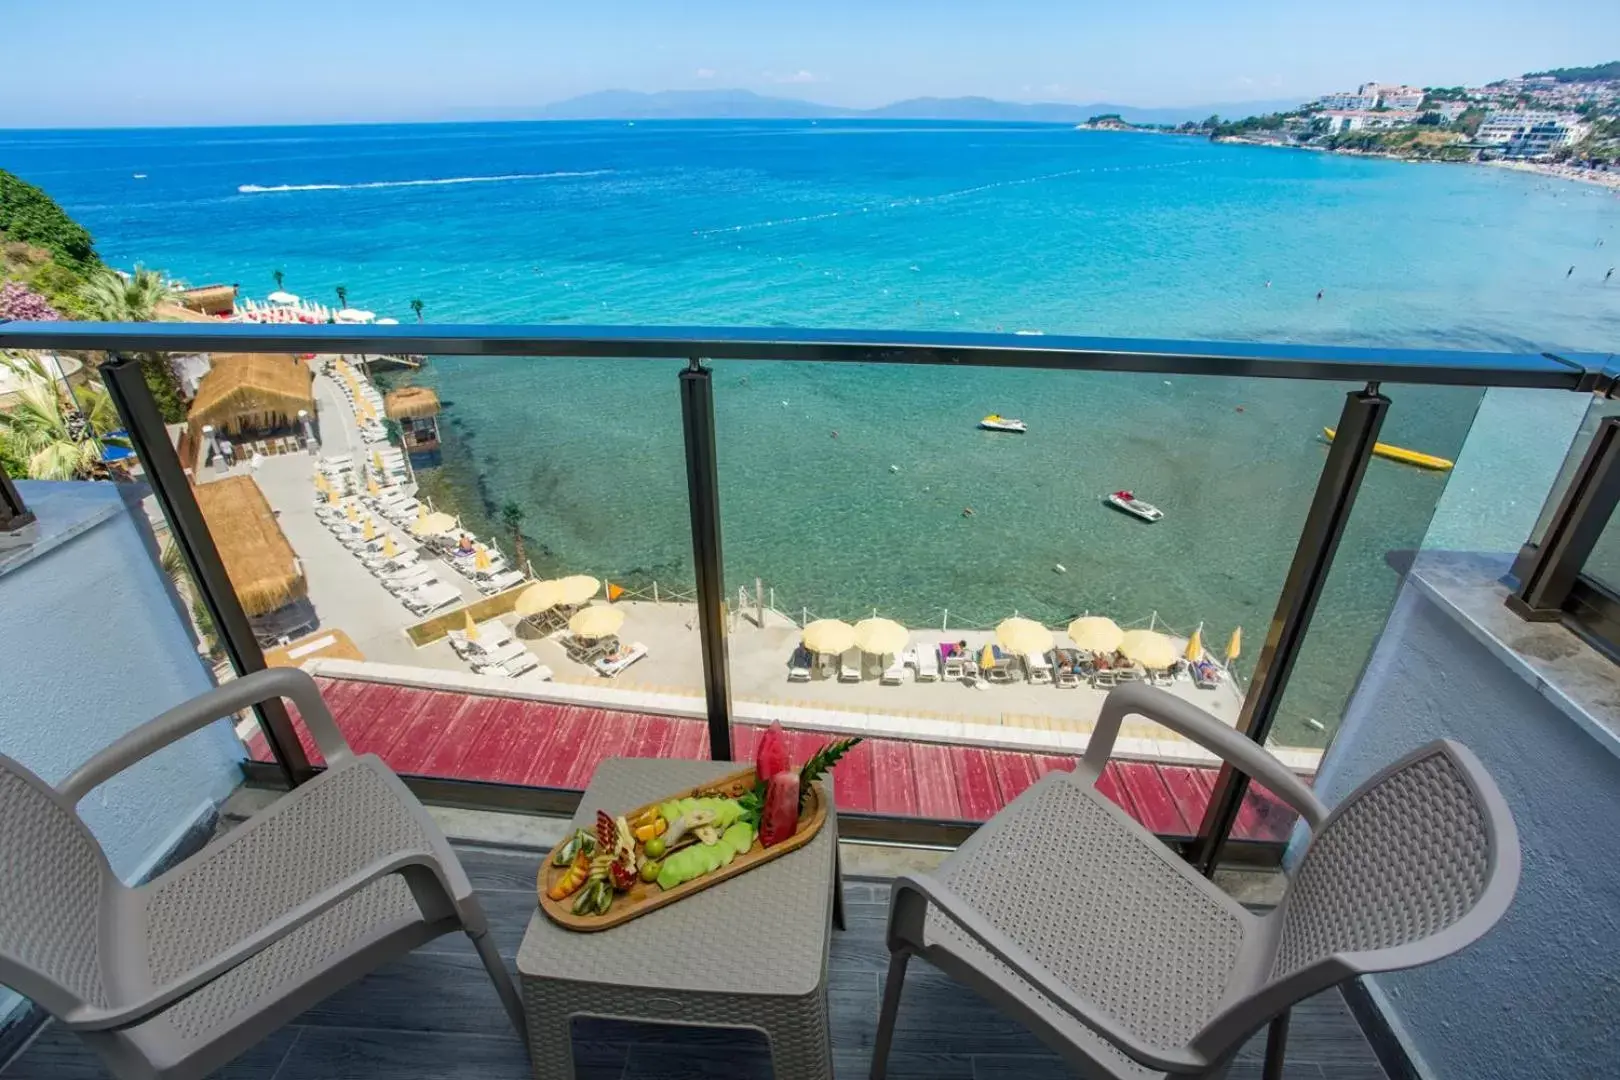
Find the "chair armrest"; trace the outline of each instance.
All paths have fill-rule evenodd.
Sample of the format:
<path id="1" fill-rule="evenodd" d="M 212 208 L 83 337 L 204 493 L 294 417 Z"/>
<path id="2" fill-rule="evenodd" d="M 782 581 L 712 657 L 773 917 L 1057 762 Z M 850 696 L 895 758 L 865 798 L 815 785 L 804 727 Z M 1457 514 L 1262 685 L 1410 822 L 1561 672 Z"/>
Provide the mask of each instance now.
<path id="1" fill-rule="evenodd" d="M 62 1017 L 63 1023 L 75 1031 L 100 1031 L 121 1029 L 142 1023 L 227 973 L 387 874 L 429 875 L 436 890 L 452 895 L 438 859 L 428 851 L 397 852 L 376 861 L 293 908 L 216 957 L 196 967 L 133 1002 L 107 1007 L 84 1006 Z"/>
<path id="2" fill-rule="evenodd" d="M 98 786 L 145 757 L 227 715 L 256 704 L 281 697 L 289 698 L 297 705 L 303 721 L 329 765 L 346 761 L 354 756 L 312 679 L 306 672 L 288 668 L 271 668 L 241 677 L 187 701 L 140 725 L 93 756 L 56 788 L 73 805 Z"/>
<path id="3" fill-rule="evenodd" d="M 1100 1009 L 1081 997 L 1017 943 L 982 917 L 979 912 L 936 877 L 922 873 L 898 877 L 892 885 L 895 895 L 907 889 L 920 895 L 1002 963 L 1042 994 L 1051 1004 L 1142 1065 L 1173 1073 L 1204 1075 L 1213 1062 L 1189 1047 L 1174 1049 L 1153 1048 L 1144 1045 Z"/>
<path id="4" fill-rule="evenodd" d="M 1139 714 L 1185 736 L 1267 787 L 1302 816 L 1315 832 L 1328 812 L 1307 785 L 1262 746 L 1219 721 L 1195 705 L 1162 690 L 1142 684 L 1128 684 L 1109 691 L 1087 744 L 1084 761 L 1088 770 L 1099 777 L 1108 762 L 1123 719 L 1127 714 Z"/>

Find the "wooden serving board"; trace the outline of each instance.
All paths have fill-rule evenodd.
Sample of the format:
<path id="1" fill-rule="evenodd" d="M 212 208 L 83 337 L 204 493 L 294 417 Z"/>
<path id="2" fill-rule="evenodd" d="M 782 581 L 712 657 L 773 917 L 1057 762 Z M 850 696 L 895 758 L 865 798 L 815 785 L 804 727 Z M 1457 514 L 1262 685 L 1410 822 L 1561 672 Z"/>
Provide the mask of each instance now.
<path id="1" fill-rule="evenodd" d="M 541 866 L 537 882 L 540 909 L 555 922 L 569 930 L 592 932 L 608 929 L 703 890 L 802 847 L 817 835 L 825 822 L 828 810 L 826 793 L 819 780 L 811 784 L 810 805 L 801 811 L 796 832 L 788 839 L 766 850 L 756 834 L 752 847 L 735 858 L 730 864 L 665 891 L 655 883 L 639 882 L 627 892 L 617 893 L 610 911 L 603 915 L 574 915 L 571 909 L 578 892 L 558 901 L 550 899 L 546 891 L 568 868 L 552 866 L 549 854 Z M 753 789 L 756 773 L 751 767 L 709 783 L 670 794 L 627 811 L 616 813 L 613 808 L 601 807 L 610 814 L 630 818 L 675 799 L 717 794 L 736 799 Z"/>

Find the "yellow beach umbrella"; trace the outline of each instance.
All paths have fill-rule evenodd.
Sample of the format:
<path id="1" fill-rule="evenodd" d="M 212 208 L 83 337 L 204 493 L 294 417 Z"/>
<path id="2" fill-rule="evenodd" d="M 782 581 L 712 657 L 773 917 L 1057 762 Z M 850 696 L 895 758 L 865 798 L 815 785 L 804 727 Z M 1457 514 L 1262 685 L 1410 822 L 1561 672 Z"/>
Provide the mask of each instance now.
<path id="1" fill-rule="evenodd" d="M 467 641 L 474 641 L 478 640 L 479 635 L 477 627 L 473 620 L 470 608 L 464 609 L 464 635 Z"/>
<path id="2" fill-rule="evenodd" d="M 487 571 L 493 565 L 487 547 L 481 543 L 475 545 L 475 569 L 478 571 Z"/>
<path id="3" fill-rule="evenodd" d="M 373 449 L 372 456 L 373 467 L 379 472 L 384 471 L 384 467 L 383 460 L 379 451 Z"/>
<path id="4" fill-rule="evenodd" d="M 1111 653 L 1119 647 L 1123 632 L 1113 620 L 1098 616 L 1087 616 L 1072 621 L 1067 628 L 1067 634 L 1077 647 L 1095 653 Z"/>
<path id="5" fill-rule="evenodd" d="M 376 532 L 374 519 L 368 517 L 365 522 L 363 530 L 362 539 L 368 542 L 375 539 Z"/>
<path id="6" fill-rule="evenodd" d="M 1172 640 L 1164 634 L 1148 630 L 1132 630 L 1124 633 L 1118 650 L 1125 656 L 1146 668 L 1165 669 L 1173 665 L 1177 657 L 1177 651 Z"/>
<path id="7" fill-rule="evenodd" d="M 812 652 L 830 654 L 843 653 L 855 644 L 855 629 L 841 620 L 829 619 L 812 621 L 803 628 L 802 637 L 804 646 Z"/>
<path id="8" fill-rule="evenodd" d="M 589 639 L 601 638 L 616 633 L 623 625 L 625 618 L 624 609 L 593 604 L 574 614 L 569 621 L 569 630 L 575 637 Z"/>
<path id="9" fill-rule="evenodd" d="M 330 486 L 324 473 L 316 472 L 314 480 L 314 485 L 317 491 L 324 494 L 330 490 Z"/>
<path id="10" fill-rule="evenodd" d="M 988 644 L 982 650 L 979 660 L 979 667 L 983 670 L 988 670 L 996 667 L 996 662 L 994 650 L 992 646 Z"/>
<path id="11" fill-rule="evenodd" d="M 339 494 L 334 490 L 327 490 L 327 501 L 328 505 L 335 506 L 339 505 L 340 501 Z"/>
<path id="12" fill-rule="evenodd" d="M 399 553 L 397 547 L 394 542 L 392 536 L 385 536 L 382 553 L 385 558 L 393 558 Z"/>
<path id="13" fill-rule="evenodd" d="M 891 619 L 874 617 L 857 622 L 853 628 L 854 642 L 863 652 L 880 656 L 896 654 L 904 650 L 909 640 L 909 631 L 902 625 Z"/>
<path id="14" fill-rule="evenodd" d="M 1190 662 L 1195 663 L 1202 659 L 1203 648 L 1200 629 L 1195 629 L 1188 641 L 1184 654 L 1185 659 Z"/>
<path id="15" fill-rule="evenodd" d="M 1227 662 L 1229 663 L 1239 657 L 1241 653 L 1242 639 L 1242 635 L 1241 626 L 1234 629 L 1227 646 L 1226 655 Z"/>
<path id="16" fill-rule="evenodd" d="M 438 535 L 452 531 L 457 527 L 456 519 L 447 513 L 437 512 L 427 515 L 414 523 L 411 528 L 411 534 L 424 537 Z"/>
<path id="17" fill-rule="evenodd" d="M 353 503 L 349 503 L 345 509 L 345 515 L 350 522 L 358 522 L 358 511 L 356 507 Z"/>
<path id="18" fill-rule="evenodd" d="M 370 496 L 374 498 L 380 494 L 380 488 L 374 476 L 370 476 L 367 482 L 367 491 Z"/>
<path id="19" fill-rule="evenodd" d="M 1027 618 L 1013 617 L 1002 621 L 996 628 L 996 641 L 1003 649 L 1016 655 L 1033 655 L 1044 654 L 1052 645 L 1052 634 L 1050 630 L 1036 621 Z"/>
<path id="20" fill-rule="evenodd" d="M 425 503 L 419 503 L 416 516 L 416 522 L 420 523 L 426 520 L 429 515 L 429 511 Z"/>
<path id="21" fill-rule="evenodd" d="M 520 616 L 530 616 L 546 611 L 557 605 L 557 581 L 542 581 L 530 586 L 516 598 L 514 612 Z"/>
<path id="22" fill-rule="evenodd" d="M 573 575 L 556 580 L 558 603 L 571 606 L 584 603 L 593 597 L 600 588 L 600 580 L 587 575 Z"/>

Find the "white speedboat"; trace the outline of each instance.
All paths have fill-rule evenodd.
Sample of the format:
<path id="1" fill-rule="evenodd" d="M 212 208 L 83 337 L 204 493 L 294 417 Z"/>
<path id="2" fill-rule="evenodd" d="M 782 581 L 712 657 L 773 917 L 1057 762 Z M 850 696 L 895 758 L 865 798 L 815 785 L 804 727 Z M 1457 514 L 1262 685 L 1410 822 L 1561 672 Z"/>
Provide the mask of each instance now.
<path id="1" fill-rule="evenodd" d="M 1163 519 L 1163 512 L 1156 507 L 1136 497 L 1127 489 L 1105 495 L 1102 500 L 1111 507 L 1150 523 Z"/>
<path id="2" fill-rule="evenodd" d="M 982 419 L 978 425 L 980 429 L 1003 432 L 1023 434 L 1027 432 L 1026 424 L 1022 420 L 1003 417 L 998 414 L 990 414 Z"/>

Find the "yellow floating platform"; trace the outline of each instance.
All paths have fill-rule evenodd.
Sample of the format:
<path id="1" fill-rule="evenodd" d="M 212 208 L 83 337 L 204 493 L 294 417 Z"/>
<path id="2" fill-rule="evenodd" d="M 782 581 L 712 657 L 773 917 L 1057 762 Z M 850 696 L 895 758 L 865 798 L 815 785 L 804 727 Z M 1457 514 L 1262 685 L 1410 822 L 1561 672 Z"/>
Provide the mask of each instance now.
<path id="1" fill-rule="evenodd" d="M 1375 444 L 1373 450 L 1374 455 L 1422 468 L 1440 471 L 1450 470 L 1455 466 L 1452 460 L 1380 442 Z M 1328 441 L 1332 442 L 1335 436 L 1335 428 L 1326 427 L 1322 430 Z"/>

